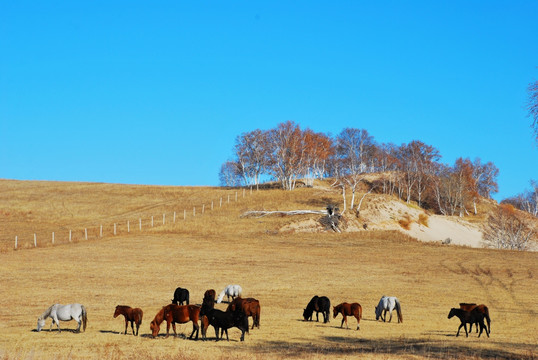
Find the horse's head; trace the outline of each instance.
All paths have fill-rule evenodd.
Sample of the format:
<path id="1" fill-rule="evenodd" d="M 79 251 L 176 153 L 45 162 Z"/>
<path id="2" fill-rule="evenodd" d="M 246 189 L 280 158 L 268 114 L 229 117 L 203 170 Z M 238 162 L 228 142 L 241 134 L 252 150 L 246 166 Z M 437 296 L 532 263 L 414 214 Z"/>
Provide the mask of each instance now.
<path id="1" fill-rule="evenodd" d="M 152 337 L 155 338 L 158 334 L 160 330 L 160 327 L 158 323 L 154 320 L 150 323 L 150 329 L 152 333 Z"/>
<path id="2" fill-rule="evenodd" d="M 308 320 L 310 317 L 309 310 L 308 312 L 306 308 L 304 309 L 303 310 L 303 315 L 304 321 L 308 321 Z"/>
<path id="3" fill-rule="evenodd" d="M 451 308 L 451 309 L 448 315 L 448 319 L 449 319 L 456 315 L 456 310 L 455 308 Z"/>
<path id="4" fill-rule="evenodd" d="M 336 306 L 335 308 L 333 305 L 333 318 L 336 318 L 338 314 L 338 310 Z"/>
<path id="5" fill-rule="evenodd" d="M 380 319 L 379 318 L 381 314 L 381 308 L 379 305 L 375 307 L 375 309 L 376 321 Z"/>
<path id="6" fill-rule="evenodd" d="M 122 313 L 120 311 L 120 306 L 118 305 L 115 310 L 114 315 L 113 317 L 115 318 Z"/>
<path id="7" fill-rule="evenodd" d="M 39 318 L 37 321 L 37 332 L 40 332 L 45 325 L 45 319 Z"/>

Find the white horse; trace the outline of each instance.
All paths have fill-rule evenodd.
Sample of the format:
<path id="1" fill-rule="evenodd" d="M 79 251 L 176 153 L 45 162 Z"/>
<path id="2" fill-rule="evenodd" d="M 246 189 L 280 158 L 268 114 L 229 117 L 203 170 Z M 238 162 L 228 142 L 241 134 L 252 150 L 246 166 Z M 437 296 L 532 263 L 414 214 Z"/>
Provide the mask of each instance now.
<path id="1" fill-rule="evenodd" d="M 392 316 L 392 310 L 396 309 L 398 317 L 398 323 L 403 322 L 401 307 L 399 300 L 395 297 L 382 296 L 377 306 L 375 307 L 376 321 L 380 318 L 385 322 L 386 320 L 386 312 L 388 311 L 390 314 L 389 322 L 391 322 Z"/>
<path id="2" fill-rule="evenodd" d="M 242 289 L 240 285 L 229 285 L 224 288 L 224 289 L 219 295 L 216 302 L 221 303 L 223 299 L 224 296 L 227 295 L 228 303 L 229 301 L 230 296 L 232 297 L 232 301 L 236 297 L 241 296 L 242 292 Z"/>
<path id="3" fill-rule="evenodd" d="M 81 325 L 83 325 L 83 329 L 85 332 L 87 321 L 87 313 L 85 308 L 83 305 L 76 303 L 72 304 L 63 305 L 59 304 L 55 304 L 51 306 L 38 318 L 37 323 L 37 331 L 40 332 L 45 325 L 46 318 L 51 317 L 52 321 L 49 331 L 51 330 L 53 325 L 56 323 L 59 332 L 61 332 L 59 321 L 68 321 L 73 320 L 77 321 L 78 325 L 76 332 L 80 332 Z"/>

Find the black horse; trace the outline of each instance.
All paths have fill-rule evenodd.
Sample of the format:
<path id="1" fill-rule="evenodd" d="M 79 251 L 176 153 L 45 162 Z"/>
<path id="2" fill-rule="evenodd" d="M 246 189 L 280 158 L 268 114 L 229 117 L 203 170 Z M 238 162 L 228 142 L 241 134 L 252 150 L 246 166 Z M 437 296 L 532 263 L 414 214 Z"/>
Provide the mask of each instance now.
<path id="1" fill-rule="evenodd" d="M 174 298 L 172 299 L 172 303 L 176 305 L 183 305 L 183 302 L 186 302 L 186 305 L 189 305 L 189 291 L 186 289 L 179 287 L 175 290 L 174 294 Z"/>
<path id="2" fill-rule="evenodd" d="M 313 312 L 316 311 L 316 321 L 320 322 L 319 321 L 319 312 L 322 312 L 324 319 L 324 323 L 329 322 L 330 314 L 330 300 L 325 296 L 318 297 L 317 295 L 312 298 L 303 312 L 303 316 L 305 321 L 312 321 Z"/>
<path id="3" fill-rule="evenodd" d="M 219 329 L 221 330 L 220 339 L 222 339 L 223 333 L 226 333 L 227 339 L 229 342 L 228 331 L 229 328 L 236 327 L 241 331 L 240 341 L 244 341 L 244 335 L 248 330 L 248 319 L 244 313 L 240 311 L 227 311 L 225 312 L 218 309 L 205 309 L 204 317 L 207 318 L 202 320 L 202 338 L 206 340 L 206 332 L 208 325 L 212 325 L 214 327 L 217 341 L 219 340 Z"/>
<path id="4" fill-rule="evenodd" d="M 464 327 L 466 333 L 466 337 L 468 337 L 468 333 L 466 325 L 468 323 L 472 325 L 474 323 L 480 325 L 480 331 L 478 336 L 479 338 L 485 328 L 488 337 L 489 337 L 489 333 L 488 328 L 484 325 L 484 320 L 485 314 L 475 309 L 471 311 L 467 311 L 460 309 L 456 308 L 452 308 L 449 313 L 448 317 L 449 319 L 456 315 L 459 318 L 461 323 L 458 329 L 456 336 L 459 336 L 459 334 L 461 327 Z"/>

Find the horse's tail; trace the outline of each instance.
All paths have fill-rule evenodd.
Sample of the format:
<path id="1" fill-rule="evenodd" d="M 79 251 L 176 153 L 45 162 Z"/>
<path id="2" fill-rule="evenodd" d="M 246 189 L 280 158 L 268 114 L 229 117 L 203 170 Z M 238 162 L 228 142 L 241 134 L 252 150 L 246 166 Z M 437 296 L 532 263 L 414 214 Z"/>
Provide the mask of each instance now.
<path id="1" fill-rule="evenodd" d="M 82 305 L 81 304 L 82 315 L 83 331 L 87 330 L 86 329 L 88 319 L 87 318 L 87 312 L 84 306 Z"/>
<path id="2" fill-rule="evenodd" d="M 488 329 L 488 333 L 491 333 L 490 325 L 491 319 L 490 321 L 489 310 L 487 306 L 484 306 L 484 313 L 487 323 Z"/>
<path id="3" fill-rule="evenodd" d="M 397 312 L 398 320 L 399 323 L 403 323 L 403 318 L 401 309 L 401 305 L 398 299 L 395 299 L 395 307 Z"/>

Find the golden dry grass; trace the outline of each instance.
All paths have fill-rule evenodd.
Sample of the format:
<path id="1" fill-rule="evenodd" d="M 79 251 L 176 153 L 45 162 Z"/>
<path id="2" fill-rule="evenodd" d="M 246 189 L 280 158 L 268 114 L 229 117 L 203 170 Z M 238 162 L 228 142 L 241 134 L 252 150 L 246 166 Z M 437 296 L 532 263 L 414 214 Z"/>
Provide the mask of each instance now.
<path id="1" fill-rule="evenodd" d="M 214 188 L 187 188 L 1 181 L 0 185 L 1 237 L 9 233 L 4 252 L 0 253 L 0 359 L 146 359 L 216 358 L 221 359 L 309 358 L 424 359 L 434 358 L 455 359 L 535 358 L 537 349 L 536 306 L 538 254 L 454 247 L 420 243 L 394 232 L 326 233 L 283 233 L 278 230 L 298 219 L 287 217 L 239 218 L 245 210 L 288 210 L 301 208 L 320 209 L 329 201 L 338 201 L 338 194 L 318 188 L 288 192 L 277 190 L 258 191 L 234 201 L 234 190 Z M 262 307 L 261 328 L 252 330 L 244 343 L 240 343 L 238 329 L 230 330 L 231 342 L 192 341 L 182 337 L 150 339 L 149 323 L 160 308 L 169 302 L 177 285 L 189 288 L 192 302 L 200 303 L 204 291 L 212 287 L 218 291 L 230 283 L 242 284 L 245 295 L 259 299 Z M 228 195 L 233 194 L 231 203 L 188 219 L 142 231 L 73 242 L 14 251 L 10 248 L 12 234 L 54 231 L 60 227 L 97 225 L 107 220 L 118 221 L 187 208 Z M 360 330 L 355 332 L 355 320 L 349 320 L 350 330 L 340 329 L 340 316 L 327 324 L 302 321 L 302 309 L 315 294 L 329 296 L 333 305 L 345 301 L 361 302 L 364 312 Z M 54 302 L 81 302 L 88 308 L 89 324 L 85 333 L 34 331 L 37 317 Z M 488 304 L 493 321 L 491 337 L 454 337 L 460 321 L 447 318 L 448 310 L 463 301 Z M 376 323 L 373 310 L 382 294 L 398 296 L 402 302 L 404 323 Z M 139 337 L 118 334 L 123 330 L 123 320 L 111 317 L 117 304 L 141 307 L 145 312 Z M 189 335 L 192 325 L 178 325 L 179 333 Z M 64 329 L 75 329 L 75 323 L 61 323 Z M 208 336 L 215 337 L 211 328 Z"/>

